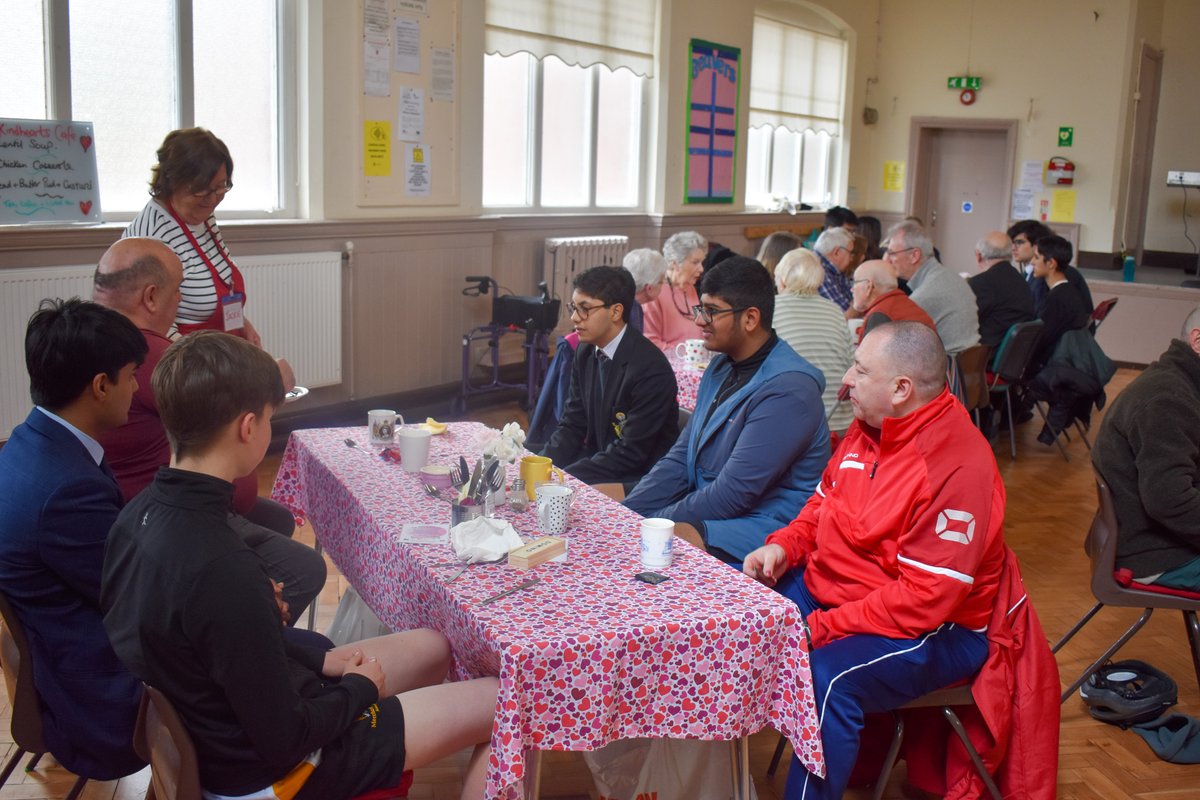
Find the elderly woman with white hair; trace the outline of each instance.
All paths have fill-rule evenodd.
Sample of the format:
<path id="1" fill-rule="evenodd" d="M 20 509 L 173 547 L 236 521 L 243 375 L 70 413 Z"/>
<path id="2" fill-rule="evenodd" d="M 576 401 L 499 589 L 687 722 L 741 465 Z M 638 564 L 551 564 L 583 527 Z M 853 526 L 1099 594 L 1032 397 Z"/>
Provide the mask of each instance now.
<path id="1" fill-rule="evenodd" d="M 696 285 L 702 273 L 704 258 L 707 252 L 707 241 L 698 233 L 689 231 L 674 234 L 664 243 L 663 254 L 668 264 L 666 285 L 656 298 L 643 304 L 645 336 L 662 350 L 672 352 L 677 344 L 686 340 L 700 337 L 701 331 L 694 318 L 693 306 L 700 305 Z"/>
<path id="2" fill-rule="evenodd" d="M 640 332 L 644 332 L 644 316 L 642 304 L 654 301 L 661 292 L 668 265 L 663 255 L 653 248 L 640 248 L 629 252 L 624 258 L 622 265 L 633 277 L 636 289 L 635 303 L 629 310 L 628 323 Z"/>
<path id="3" fill-rule="evenodd" d="M 853 409 L 847 401 L 839 405 L 838 397 L 843 377 L 853 362 L 853 347 L 849 328 L 841 310 L 831 301 L 819 295 L 818 291 L 826 275 L 818 257 L 808 250 L 798 249 L 787 252 L 776 266 L 775 279 L 778 292 L 773 323 L 776 334 L 806 360 L 824 373 L 826 381 L 822 398 L 830 431 L 843 432 L 853 419 Z"/>

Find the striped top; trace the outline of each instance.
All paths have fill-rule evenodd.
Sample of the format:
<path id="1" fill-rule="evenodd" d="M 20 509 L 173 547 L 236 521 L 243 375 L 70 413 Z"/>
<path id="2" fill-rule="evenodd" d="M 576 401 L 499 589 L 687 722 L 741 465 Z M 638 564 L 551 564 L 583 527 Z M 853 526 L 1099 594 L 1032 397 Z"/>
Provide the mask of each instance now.
<path id="1" fill-rule="evenodd" d="M 822 399 L 830 431 L 844 431 L 853 420 L 853 408 L 849 401 L 838 403 L 837 395 L 842 386 L 842 379 L 853 361 L 853 347 L 848 324 L 842 313 L 833 302 L 817 295 L 804 296 L 786 293 L 776 297 L 773 325 L 775 332 L 801 356 L 824 373 L 826 384 Z"/>
<path id="2" fill-rule="evenodd" d="M 163 241 L 178 255 L 182 263 L 184 276 L 181 288 L 182 297 L 176 317 L 176 323 L 193 324 L 206 322 L 217 308 L 218 299 L 212 276 L 204 261 L 192 246 L 182 228 L 164 207 L 152 199 L 122 233 L 122 237 L 148 237 Z M 214 217 L 210 217 L 207 222 L 220 244 L 219 248 L 204 223 L 188 226 L 193 235 L 224 281 L 231 282 L 236 266 L 226 261 L 221 251 L 227 249 Z"/>

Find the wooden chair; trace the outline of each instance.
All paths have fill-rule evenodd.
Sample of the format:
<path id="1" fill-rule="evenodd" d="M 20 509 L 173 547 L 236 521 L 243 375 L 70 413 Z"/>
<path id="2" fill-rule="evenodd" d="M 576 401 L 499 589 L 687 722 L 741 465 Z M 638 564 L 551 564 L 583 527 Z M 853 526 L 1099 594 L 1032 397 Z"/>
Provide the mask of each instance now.
<path id="1" fill-rule="evenodd" d="M 134 750 L 151 765 L 151 780 L 145 800 L 201 800 L 202 794 L 194 745 L 182 720 L 167 697 L 157 689 L 146 684 L 139 711 L 135 732 Z M 371 791 L 357 796 L 354 800 L 396 800 L 406 797 L 413 780 L 413 773 L 407 770 L 396 787 Z"/>
<path id="2" fill-rule="evenodd" d="M 951 386 L 954 393 L 963 404 L 967 411 L 972 413 L 978 427 L 979 421 L 979 408 L 988 404 L 988 388 L 987 367 L 991 349 L 981 343 L 950 357 Z"/>
<path id="3" fill-rule="evenodd" d="M 1055 654 L 1088 623 L 1105 606 L 1143 608 L 1143 614 L 1063 692 L 1059 702 L 1064 702 L 1097 670 L 1106 662 L 1142 628 L 1156 609 L 1177 609 L 1182 613 L 1198 684 L 1200 686 L 1200 624 L 1197 619 L 1197 613 L 1200 609 L 1200 599 L 1140 589 L 1136 584 L 1126 587 L 1118 583 L 1115 577 L 1115 566 L 1119 529 L 1110 487 L 1097 471 L 1096 480 L 1099 506 L 1085 542 L 1085 549 L 1092 563 L 1091 589 L 1098 602 L 1051 648 Z"/>
<path id="4" fill-rule="evenodd" d="M 1040 320 L 1033 320 L 1014 325 L 1008 330 L 996 351 L 991 368 L 986 377 L 988 393 L 1004 393 L 1008 415 L 1011 456 L 1016 460 L 1015 427 L 1012 406 L 1012 390 L 1021 386 L 1044 323 Z"/>
<path id="5" fill-rule="evenodd" d="M 27 752 L 32 756 L 24 769 L 32 771 L 47 748 L 44 741 L 39 697 L 33 679 L 32 660 L 25 631 L 5 595 L 0 592 L 0 616 L 3 620 L 3 628 L 0 632 L 0 658 L 11 708 L 11 732 L 16 749 L 0 773 L 0 787 L 6 782 L 20 760 Z M 76 800 L 89 779 L 80 775 L 64 800 Z"/>

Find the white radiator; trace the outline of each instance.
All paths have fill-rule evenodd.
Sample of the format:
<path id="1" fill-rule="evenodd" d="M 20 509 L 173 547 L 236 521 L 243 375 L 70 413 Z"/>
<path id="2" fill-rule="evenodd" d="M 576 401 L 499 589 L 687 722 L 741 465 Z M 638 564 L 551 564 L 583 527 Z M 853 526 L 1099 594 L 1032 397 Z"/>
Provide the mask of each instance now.
<path id="1" fill-rule="evenodd" d="M 341 252 L 326 252 L 265 256 L 243 256 L 235 260 L 243 272 L 249 300 L 247 313 L 262 337 L 265 347 L 274 355 L 288 358 L 300 384 L 311 388 L 341 383 L 342 327 L 342 299 Z M 7 439 L 15 426 L 24 420 L 31 407 L 27 372 L 24 360 L 24 335 L 28 320 L 43 298 L 91 297 L 94 265 L 0 270 L 0 439 Z"/>
<path id="2" fill-rule="evenodd" d="M 559 328 L 565 327 L 564 322 L 570 317 L 565 307 L 571 298 L 574 278 L 577 273 L 594 266 L 604 265 L 619 266 L 628 250 L 628 236 L 611 235 L 610 236 L 551 238 L 545 240 L 543 276 L 552 296 L 562 299 Z"/>

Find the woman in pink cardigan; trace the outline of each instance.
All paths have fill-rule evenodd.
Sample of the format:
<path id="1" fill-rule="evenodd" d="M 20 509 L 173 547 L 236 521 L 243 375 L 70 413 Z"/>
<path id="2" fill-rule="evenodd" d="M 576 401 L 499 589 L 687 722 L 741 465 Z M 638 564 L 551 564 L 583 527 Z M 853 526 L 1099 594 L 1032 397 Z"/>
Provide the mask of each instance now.
<path id="1" fill-rule="evenodd" d="M 663 351 L 672 352 L 677 344 L 685 340 L 700 337 L 700 327 L 695 323 L 692 307 L 699 304 L 696 284 L 703 270 L 703 260 L 707 251 L 707 242 L 699 233 L 688 231 L 674 234 L 664 243 L 663 254 L 668 263 L 666 284 L 656 299 L 643 304 L 645 336 Z"/>

